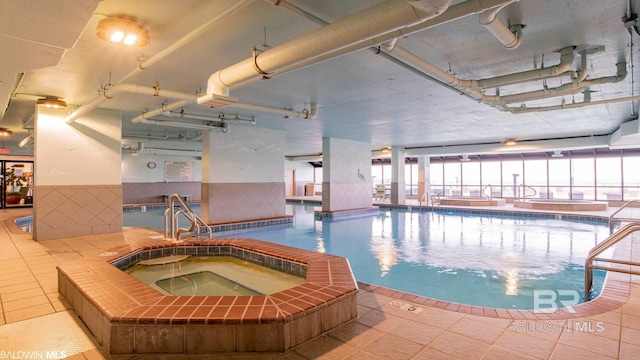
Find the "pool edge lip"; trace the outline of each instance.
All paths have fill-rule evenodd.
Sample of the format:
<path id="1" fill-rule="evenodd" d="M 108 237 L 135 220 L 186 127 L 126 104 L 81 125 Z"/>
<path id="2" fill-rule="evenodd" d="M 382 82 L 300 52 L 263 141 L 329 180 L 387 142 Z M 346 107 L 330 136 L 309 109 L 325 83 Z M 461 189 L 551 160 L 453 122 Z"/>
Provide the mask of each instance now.
<path id="1" fill-rule="evenodd" d="M 237 327 L 234 331 L 259 332 L 261 326 L 278 338 L 278 344 L 252 344 L 250 339 L 234 339 L 234 348 L 238 351 L 283 351 L 358 316 L 356 296 L 358 288 L 347 260 L 337 256 L 318 253 L 252 239 L 239 238 L 234 239 L 217 239 L 195 240 L 178 244 L 165 241 L 153 241 L 135 245 L 121 246 L 110 250 L 114 255 L 89 257 L 58 266 L 59 293 L 66 298 L 106 351 L 113 354 L 123 354 L 145 352 L 173 352 L 166 349 L 149 346 L 137 349 L 129 348 L 123 339 L 128 339 L 133 345 L 136 335 L 132 328 L 148 329 L 160 327 L 169 332 L 201 325 L 227 325 Z M 197 246 L 233 246 L 271 254 L 282 252 L 276 255 L 307 264 L 307 279 L 305 283 L 283 291 L 268 295 L 244 296 L 182 296 L 164 295 L 110 264 L 124 255 L 144 249 L 157 249 L 166 247 Z M 322 320 L 319 329 L 314 327 L 319 315 Z M 300 332 L 293 329 L 303 325 L 304 331 Z"/>

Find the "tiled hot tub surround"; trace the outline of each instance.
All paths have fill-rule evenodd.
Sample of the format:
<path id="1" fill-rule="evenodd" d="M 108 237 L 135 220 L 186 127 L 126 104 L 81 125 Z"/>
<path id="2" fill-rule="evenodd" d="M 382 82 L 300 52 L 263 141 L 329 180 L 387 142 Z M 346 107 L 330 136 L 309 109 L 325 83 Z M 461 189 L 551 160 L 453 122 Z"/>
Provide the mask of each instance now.
<path id="1" fill-rule="evenodd" d="M 58 267 L 59 292 L 66 298 L 91 331 L 100 345 L 110 354 L 134 354 L 154 353 L 199 354 L 227 352 L 265 352 L 282 351 L 297 345 L 341 324 L 357 317 L 356 284 L 347 259 L 339 257 L 246 238 L 195 240 L 177 244 L 164 241 L 156 241 L 111 249 L 102 254 Z M 202 255 L 211 254 L 234 256 L 266 266 L 278 264 L 286 271 L 306 273 L 306 283 L 271 295 L 253 296 L 172 296 L 164 295 L 125 273 L 111 263 L 124 267 L 130 266 L 134 260 L 153 255 L 191 253 Z"/>

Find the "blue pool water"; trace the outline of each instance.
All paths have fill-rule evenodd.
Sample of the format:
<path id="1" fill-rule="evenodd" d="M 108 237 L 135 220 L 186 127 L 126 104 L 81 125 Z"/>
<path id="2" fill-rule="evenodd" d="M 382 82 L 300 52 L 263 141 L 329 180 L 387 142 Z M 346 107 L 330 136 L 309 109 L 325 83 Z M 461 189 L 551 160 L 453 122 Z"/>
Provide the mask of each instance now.
<path id="1" fill-rule="evenodd" d="M 242 232 L 244 236 L 300 248 L 347 257 L 357 280 L 429 297 L 464 304 L 500 308 L 533 309 L 533 290 L 577 290 L 582 298 L 584 277 L 583 264 L 589 249 L 608 236 L 607 224 L 585 221 L 569 221 L 546 218 L 397 210 L 381 210 L 379 215 L 339 221 L 315 220 L 313 206 L 287 205 L 287 212 L 295 216 L 294 227 L 248 232 Z M 143 213 L 125 211 L 124 226 L 142 226 L 162 228 L 162 210 Z M 597 270 L 594 274 L 594 296 L 598 295 L 604 280 L 604 272 Z"/>

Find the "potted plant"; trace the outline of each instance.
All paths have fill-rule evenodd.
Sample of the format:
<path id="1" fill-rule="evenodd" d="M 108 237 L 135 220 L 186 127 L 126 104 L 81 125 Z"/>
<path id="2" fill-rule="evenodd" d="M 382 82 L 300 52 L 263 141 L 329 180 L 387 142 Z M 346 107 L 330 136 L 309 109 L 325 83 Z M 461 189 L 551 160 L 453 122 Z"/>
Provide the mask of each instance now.
<path id="1" fill-rule="evenodd" d="M 4 178 L 5 180 L 5 186 L 9 186 L 9 189 L 6 194 L 6 201 L 7 205 L 14 205 L 19 204 L 22 198 L 22 193 L 18 192 L 22 186 L 28 182 L 27 176 L 23 174 L 17 175 L 14 168 L 9 168 L 5 170 Z"/>

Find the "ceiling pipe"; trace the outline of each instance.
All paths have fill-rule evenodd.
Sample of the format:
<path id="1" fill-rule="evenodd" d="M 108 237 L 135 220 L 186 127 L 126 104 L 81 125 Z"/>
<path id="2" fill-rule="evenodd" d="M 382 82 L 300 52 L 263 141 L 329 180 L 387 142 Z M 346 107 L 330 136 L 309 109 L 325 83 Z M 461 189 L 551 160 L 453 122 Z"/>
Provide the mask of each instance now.
<path id="1" fill-rule="evenodd" d="M 600 105 L 621 102 L 632 101 L 636 101 L 640 100 L 640 96 L 631 96 L 629 97 L 618 98 L 612 99 L 608 99 L 597 101 L 573 103 L 550 106 L 542 107 L 506 107 L 507 110 L 515 114 L 519 114 L 533 112 L 549 111 L 558 110 L 577 108 L 594 105 Z"/>
<path id="2" fill-rule="evenodd" d="M 369 49 L 395 63 L 403 67 L 403 63 L 384 53 L 380 52 L 379 45 L 394 39 L 399 38 L 443 24 L 472 15 L 477 15 L 484 11 L 516 2 L 520 0 L 468 0 L 464 2 L 450 6 L 441 15 L 410 27 L 396 30 L 373 38 L 364 40 L 346 47 L 294 64 L 286 66 L 269 74 L 273 77 L 296 70 L 369 47 Z M 268 2 L 283 8 L 295 14 L 299 14 L 319 25 L 323 26 L 329 23 L 283 0 L 264 0 Z M 256 81 L 253 78 L 246 81 L 240 82 L 235 86 L 236 88 L 251 84 Z"/>
<path id="3" fill-rule="evenodd" d="M 168 121 L 152 119 L 141 119 L 140 122 L 145 124 L 154 125 L 174 127 L 186 128 L 202 130 L 220 130 L 225 134 L 228 130 L 228 123 L 216 122 L 210 122 L 210 124 L 198 124 Z"/>
<path id="4" fill-rule="evenodd" d="M 369 39 L 397 30 L 419 24 L 444 12 L 450 4 L 451 0 L 388 0 L 379 4 L 274 47 L 250 58 L 215 72 L 209 78 L 207 84 L 207 94 L 198 100 L 198 103 L 207 103 L 213 94 L 228 95 L 229 89 L 241 84 L 245 85 L 264 79 L 273 77 L 273 72 L 292 65 L 312 59 Z M 365 43 L 361 48 L 368 47 Z"/>
<path id="5" fill-rule="evenodd" d="M 137 67 L 131 71 L 116 83 L 120 83 L 128 79 L 151 66 L 182 47 L 196 38 L 206 31 L 213 25 L 242 9 L 256 0 L 236 0 L 233 5 L 220 12 L 207 22 L 202 24 L 161 51 L 145 61 L 139 62 Z"/>
<path id="6" fill-rule="evenodd" d="M 168 90 L 160 89 L 159 86 L 150 87 L 133 84 L 117 84 L 112 86 L 106 85 L 101 90 L 101 96 L 95 98 L 89 102 L 78 108 L 68 115 L 66 119 L 65 119 L 67 123 L 71 123 L 81 116 L 82 116 L 96 108 L 103 103 L 113 98 L 121 93 L 129 93 L 163 97 L 184 100 L 197 98 L 197 96 L 190 94 Z"/>
<path id="7" fill-rule="evenodd" d="M 221 113 L 216 117 L 206 116 L 194 114 L 190 114 L 183 111 L 178 112 L 172 111 L 168 111 L 170 112 L 162 113 L 163 116 L 174 117 L 178 117 L 188 119 L 200 120 L 209 121 L 228 122 L 241 121 L 250 123 L 255 125 L 256 121 L 255 117 L 251 117 L 250 119 L 245 119 L 241 118 L 237 115 L 230 118 L 225 116 L 225 114 Z"/>
<path id="8" fill-rule="evenodd" d="M 497 13 L 506 5 L 482 12 L 479 16 L 479 23 L 492 34 L 496 39 L 502 43 L 505 48 L 510 50 L 518 48 L 520 46 L 522 39 L 522 32 L 521 34 L 522 25 L 513 26 L 517 29 L 513 31 L 497 17 Z"/>
<path id="9" fill-rule="evenodd" d="M 165 136 L 155 136 L 147 135 L 129 134 L 123 133 L 122 136 L 124 138 L 139 138 L 151 140 L 168 140 L 169 138 L 168 131 Z"/>

